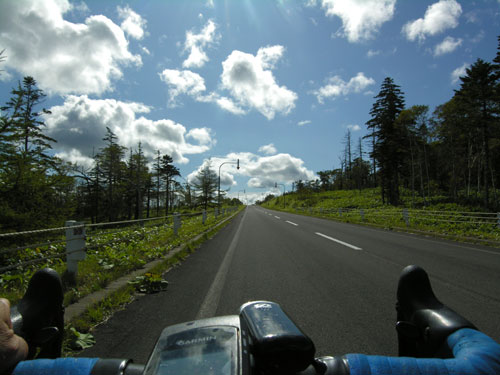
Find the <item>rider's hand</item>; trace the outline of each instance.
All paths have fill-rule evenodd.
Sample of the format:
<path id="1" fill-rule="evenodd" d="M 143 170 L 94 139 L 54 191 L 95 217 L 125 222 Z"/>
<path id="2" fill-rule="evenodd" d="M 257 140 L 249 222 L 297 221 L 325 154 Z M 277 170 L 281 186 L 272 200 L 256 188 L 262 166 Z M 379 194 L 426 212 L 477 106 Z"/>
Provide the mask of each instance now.
<path id="1" fill-rule="evenodd" d="M 13 368 L 17 363 L 25 359 L 28 353 L 28 346 L 25 340 L 14 333 L 10 316 L 10 302 L 6 299 L 0 297 L 0 374 L 2 374 L 8 370 Z"/>

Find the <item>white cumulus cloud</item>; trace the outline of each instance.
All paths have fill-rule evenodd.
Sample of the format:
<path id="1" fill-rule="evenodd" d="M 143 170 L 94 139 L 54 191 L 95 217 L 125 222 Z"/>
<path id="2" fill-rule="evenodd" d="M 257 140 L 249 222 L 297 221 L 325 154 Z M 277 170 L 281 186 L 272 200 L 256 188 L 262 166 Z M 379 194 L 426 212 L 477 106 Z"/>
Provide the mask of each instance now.
<path id="1" fill-rule="evenodd" d="M 357 124 L 349 124 L 351 125 L 346 125 L 348 126 L 346 127 L 352 131 L 360 131 L 361 129 L 361 127 Z"/>
<path id="2" fill-rule="evenodd" d="M 177 104 L 176 99 L 178 95 L 184 94 L 192 96 L 196 99 L 200 98 L 206 89 L 203 77 L 196 73 L 188 70 L 165 69 L 159 74 L 162 81 L 163 81 L 169 86 L 169 105 L 174 106 Z"/>
<path id="3" fill-rule="evenodd" d="M 258 151 L 258 152 L 263 153 L 269 155 L 276 154 L 277 152 L 277 150 L 273 143 L 270 144 L 261 146 Z"/>
<path id="4" fill-rule="evenodd" d="M 187 181 L 194 181 L 198 172 L 210 163 L 212 169 L 218 174 L 218 167 L 225 162 L 235 162 L 238 158 L 240 161 L 240 168 L 238 171 L 235 164 L 224 166 L 221 170 L 221 189 L 230 187 L 236 184 L 234 176 L 239 175 L 249 178 L 247 185 L 252 188 L 273 188 L 275 182 L 289 184 L 297 180 L 310 180 L 316 178 L 315 174 L 304 166 L 304 161 L 287 153 L 282 153 L 269 156 L 262 156 L 247 152 L 240 153 L 231 153 L 223 157 L 206 159 L 200 167 L 188 175 Z"/>
<path id="5" fill-rule="evenodd" d="M 73 23 L 65 20 L 62 16 L 73 8 L 67 0 L 26 0 L 24 1 L 0 1 L 0 14 L 5 15 L 0 23 L 0 45 L 8 51 L 9 58 L 6 62 L 6 67 L 17 71 L 22 74 L 36 77 L 39 87 L 50 93 L 67 94 L 71 93 L 88 94 L 101 94 L 112 89 L 112 81 L 123 77 L 122 66 L 142 64 L 141 57 L 130 52 L 123 30 L 108 18 L 102 15 L 93 15 L 86 18 L 84 23 Z"/>
<path id="6" fill-rule="evenodd" d="M 192 31 L 186 31 L 186 39 L 184 45 L 184 52 L 188 52 L 189 54 L 186 60 L 182 64 L 184 68 L 201 68 L 209 59 L 205 51 L 205 49 L 216 43 L 219 40 L 220 36 L 216 31 L 217 26 L 211 18 L 198 35 Z"/>
<path id="7" fill-rule="evenodd" d="M 323 104 L 326 98 L 335 98 L 339 96 L 344 96 L 348 95 L 352 93 L 359 93 L 366 89 L 369 86 L 375 84 L 375 80 L 371 78 L 367 77 L 360 71 L 356 76 L 351 78 L 348 82 L 344 81 L 341 77 L 337 75 L 329 78 L 326 85 L 319 88 L 319 89 L 312 92 L 316 96 L 319 103 Z"/>
<path id="8" fill-rule="evenodd" d="M 411 21 L 404 25 L 402 31 L 408 40 L 413 41 L 417 40 L 422 41 L 428 36 L 435 35 L 447 29 L 458 27 L 458 20 L 462 12 L 462 9 L 459 3 L 455 0 L 440 0 L 440 1 L 429 6 L 426 11 L 424 17 Z"/>
<path id="9" fill-rule="evenodd" d="M 166 83 L 168 87 L 169 97 L 168 103 L 170 107 L 174 107 L 178 105 L 178 101 L 177 97 L 180 95 L 188 95 L 198 102 L 213 103 L 217 104 L 222 109 L 237 115 L 242 115 L 246 113 L 246 111 L 240 107 L 230 98 L 223 96 L 216 92 L 206 93 L 206 88 L 204 79 L 197 73 L 187 70 L 166 69 L 159 74 L 161 80 Z"/>
<path id="10" fill-rule="evenodd" d="M 50 107 L 52 114 L 46 116 L 47 134 L 58 141 L 53 147 L 57 155 L 69 161 L 75 162 L 89 166 L 92 154 L 97 152 L 104 144 L 102 140 L 108 127 L 117 136 L 119 144 L 134 150 L 141 141 L 145 155 L 151 159 L 156 155 L 156 150 L 171 155 L 176 163 L 188 163 L 186 155 L 207 152 L 216 141 L 212 138 L 211 130 L 207 128 L 194 128 L 187 131 L 186 127 L 169 119 L 152 120 L 144 117 L 151 109 L 142 103 L 117 101 L 113 99 L 95 100 L 84 96 L 76 96 L 71 95 L 67 97 L 62 105 Z M 188 138 L 195 141 L 191 143 L 187 141 Z"/>
<path id="11" fill-rule="evenodd" d="M 307 125 L 311 123 L 311 120 L 302 120 L 304 121 L 300 121 L 296 124 L 299 126 L 303 126 Z"/>
<path id="12" fill-rule="evenodd" d="M 454 50 L 462 44 L 463 40 L 460 38 L 456 39 L 448 36 L 442 42 L 437 45 L 436 46 L 434 50 L 434 56 L 440 56 L 449 53 L 453 52 Z"/>
<path id="13" fill-rule="evenodd" d="M 350 42 L 357 42 L 374 38 L 382 24 L 392 19 L 394 13 L 396 0 L 321 0 L 321 5 L 327 16 L 338 16 L 342 21 L 344 34 Z"/>
<path id="14" fill-rule="evenodd" d="M 234 103 L 230 98 L 214 96 L 216 104 L 222 109 L 237 115 L 241 115 L 246 114 L 246 111 Z"/>
<path id="15" fill-rule="evenodd" d="M 222 64 L 223 70 L 221 77 L 221 84 L 222 88 L 228 90 L 232 97 L 236 105 L 240 108 L 252 108 L 257 110 L 269 120 L 273 119 L 276 113 L 288 114 L 295 106 L 295 102 L 298 97 L 296 93 L 288 89 L 284 86 L 279 86 L 271 70 L 275 67 L 276 62 L 282 57 L 284 50 L 282 46 L 261 47 L 255 56 L 250 54 L 235 50 L 227 58 Z"/>
<path id="16" fill-rule="evenodd" d="M 463 65 L 459 67 L 452 71 L 451 76 L 451 82 L 452 84 L 456 84 L 459 80 L 461 76 L 462 77 L 466 75 L 466 69 L 469 68 L 470 64 L 466 63 L 463 64 Z"/>
<path id="17" fill-rule="evenodd" d="M 145 33 L 144 29 L 147 22 L 140 15 L 135 12 L 128 6 L 123 8 L 118 5 L 117 9 L 120 19 L 124 19 L 120 26 L 130 37 L 140 40 L 144 37 Z"/>
<path id="18" fill-rule="evenodd" d="M 222 64 L 223 70 L 221 76 L 221 83 L 216 91 L 207 92 L 204 79 L 197 73 L 187 70 L 166 69 L 159 74 L 162 81 L 166 83 L 169 88 L 169 106 L 176 106 L 178 95 L 187 95 L 199 102 L 214 103 L 224 110 L 237 115 L 244 115 L 251 109 L 255 109 L 265 116 L 269 120 L 273 119 L 277 113 L 288 114 L 295 106 L 298 95 L 284 86 L 279 86 L 271 70 L 275 68 L 276 64 L 284 53 L 284 48 L 280 46 L 270 46 L 268 47 L 260 48 L 255 56 L 241 51 L 233 51 Z M 222 91 L 228 91 L 227 95 Z"/>

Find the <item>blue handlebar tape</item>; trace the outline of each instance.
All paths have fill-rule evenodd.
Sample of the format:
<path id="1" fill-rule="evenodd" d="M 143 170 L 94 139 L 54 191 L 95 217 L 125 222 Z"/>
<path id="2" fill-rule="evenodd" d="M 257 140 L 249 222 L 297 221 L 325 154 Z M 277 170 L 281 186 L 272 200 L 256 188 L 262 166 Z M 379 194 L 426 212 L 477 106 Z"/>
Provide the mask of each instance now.
<path id="1" fill-rule="evenodd" d="M 98 361 L 98 358 L 69 358 L 45 359 L 41 359 L 21 362 L 17 365 L 12 374 L 15 375 L 89 375 L 96 362 Z"/>
<path id="2" fill-rule="evenodd" d="M 358 354 L 346 354 L 349 365 L 351 375 L 442 375 L 487 374 L 496 375 L 500 374 L 500 345 L 492 339 L 479 331 L 465 328 L 454 333 L 448 337 L 447 342 L 455 358 L 446 359 L 374 356 Z M 59 358 L 54 360 L 44 359 L 20 362 L 14 370 L 13 375 L 89 375 L 98 358 Z"/>
<path id="3" fill-rule="evenodd" d="M 450 335 L 447 339 L 447 344 L 452 351 L 454 358 L 447 359 L 396 357 L 376 356 L 357 354 L 346 354 L 348 361 L 351 375 L 427 375 L 442 375 L 487 374 L 496 375 L 500 374 L 500 345 L 483 333 L 472 329 L 464 328 Z"/>

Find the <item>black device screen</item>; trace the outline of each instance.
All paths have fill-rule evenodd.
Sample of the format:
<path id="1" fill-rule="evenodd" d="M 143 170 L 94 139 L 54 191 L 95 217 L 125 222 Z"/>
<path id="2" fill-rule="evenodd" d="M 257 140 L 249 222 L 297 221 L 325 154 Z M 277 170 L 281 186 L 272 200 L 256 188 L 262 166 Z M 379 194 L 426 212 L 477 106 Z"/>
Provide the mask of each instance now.
<path id="1" fill-rule="evenodd" d="M 180 375 L 189 374 L 213 374 L 228 375 L 235 374 L 238 360 L 237 345 L 238 333 L 236 328 L 225 326 L 208 327 L 196 328 L 176 333 L 160 339 L 154 353 L 148 369 L 147 374 L 161 375 L 174 374 Z"/>

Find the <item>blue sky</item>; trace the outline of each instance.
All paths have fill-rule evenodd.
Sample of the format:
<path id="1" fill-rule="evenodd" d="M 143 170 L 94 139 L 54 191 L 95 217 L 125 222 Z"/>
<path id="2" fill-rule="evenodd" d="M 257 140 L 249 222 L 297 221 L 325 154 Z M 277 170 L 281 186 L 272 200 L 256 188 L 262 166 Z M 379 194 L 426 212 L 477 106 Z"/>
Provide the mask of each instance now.
<path id="1" fill-rule="evenodd" d="M 136 149 L 139 140 L 150 159 L 158 150 L 172 155 L 184 178 L 190 181 L 199 169 L 209 161 L 216 172 L 222 162 L 240 160 L 240 171 L 228 163 L 221 168 L 222 187 L 232 196 L 245 193 L 250 202 L 274 190 L 274 183 L 284 184 L 289 191 L 292 181 L 314 179 L 317 171 L 339 167 L 346 131 L 350 129 L 354 146 L 365 133 L 370 109 L 385 77 L 392 77 L 405 94 L 407 107 L 418 104 L 429 105 L 430 111 L 451 98 L 466 67 L 478 58 L 491 61 L 495 55 L 500 27 L 500 0 L 459 1 L 362 0 L 270 1 L 265 0 L 185 1 L 127 1 L 1 0 L 0 5 L 0 50 L 5 49 L 6 60 L 0 65 L 0 101 L 5 104 L 11 90 L 24 75 L 32 75 L 48 96 L 44 105 L 53 112 L 46 120 L 48 134 L 58 140 L 53 152 L 65 159 L 89 167 L 92 151 L 101 148 L 106 127 L 110 127 L 124 146 Z"/>

